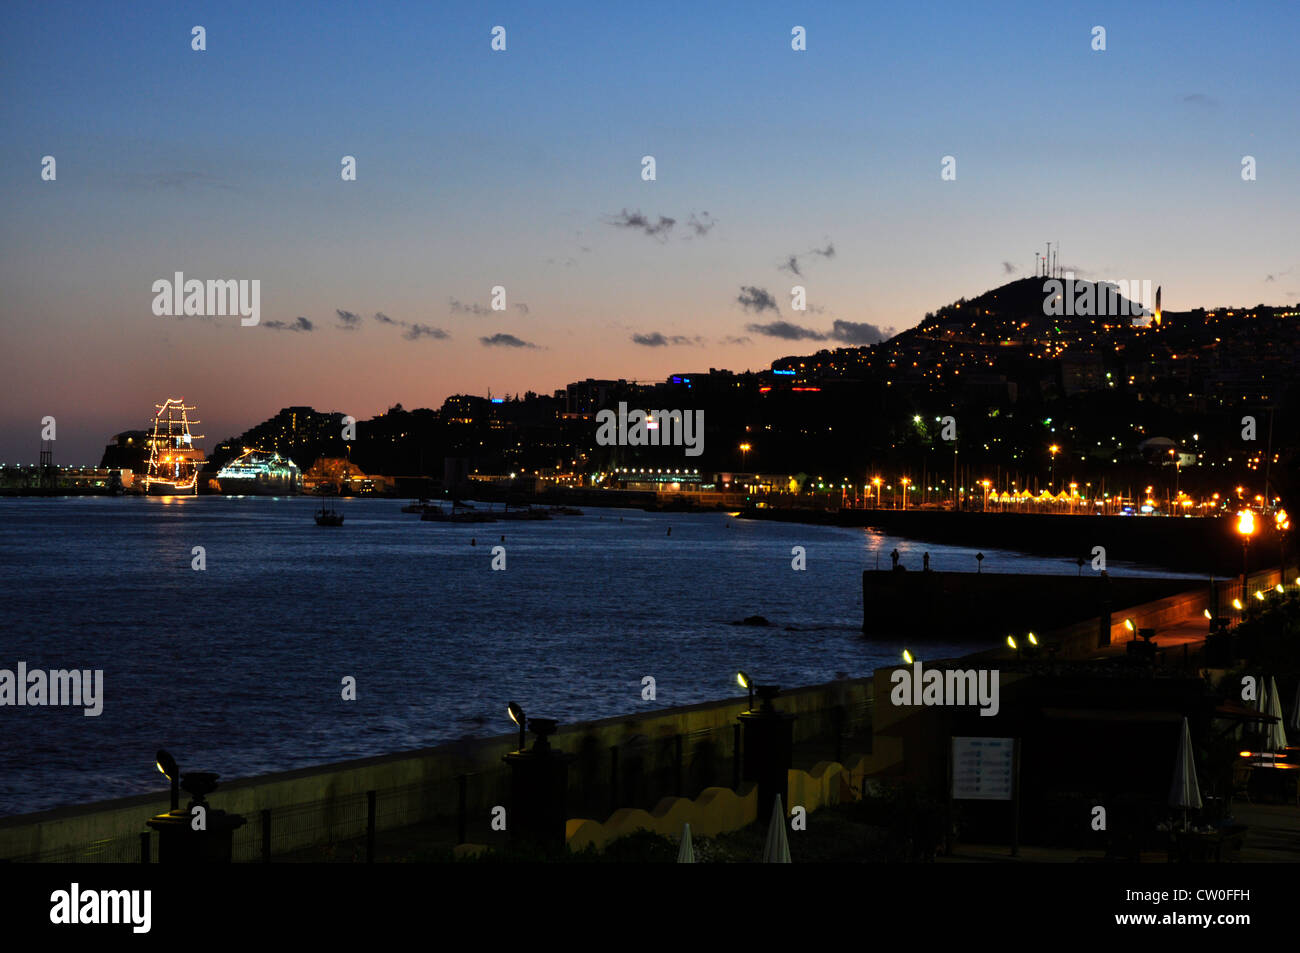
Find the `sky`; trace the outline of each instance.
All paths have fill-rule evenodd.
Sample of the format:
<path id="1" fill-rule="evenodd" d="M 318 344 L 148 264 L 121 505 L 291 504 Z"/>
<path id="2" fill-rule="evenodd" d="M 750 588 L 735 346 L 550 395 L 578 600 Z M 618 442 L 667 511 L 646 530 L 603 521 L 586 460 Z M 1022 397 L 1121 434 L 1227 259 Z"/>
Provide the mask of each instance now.
<path id="1" fill-rule="evenodd" d="M 1148 280 L 1163 287 L 1164 308 L 1300 302 L 1300 126 L 1296 121 L 1300 5 L 1275 3 L 1084 4 L 614 3 L 44 3 L 10 0 L 0 10 L 0 463 L 35 462 L 43 417 L 57 420 L 56 463 L 94 465 L 114 432 L 147 426 L 155 404 L 176 396 L 198 405 L 208 448 L 293 404 L 368 418 L 394 404 L 438 407 L 448 394 L 548 393 L 585 377 L 661 380 L 673 373 L 766 368 L 777 357 L 873 340 L 877 330 L 910 328 L 930 310 L 1034 272 L 1034 253 L 1052 240 L 1079 277 Z M 260 280 L 261 323 L 245 328 L 236 317 L 155 316 L 153 283 L 181 271 L 187 278 Z M 792 286 L 805 287 L 808 311 L 793 310 Z M 1242 156 L 1255 157 L 1256 180 L 1242 181 Z M 356 157 L 356 181 L 341 178 L 343 156 Z M 193 26 L 205 27 L 206 51 L 191 49 Z M 793 27 L 805 27 L 806 50 L 791 49 Z M 505 27 L 505 51 L 491 49 L 493 27 Z M 505 311 L 491 310 L 493 287 L 505 288 Z M 1106 50 L 1092 50 L 1094 26 L 1105 27 Z M 42 180 L 43 156 L 55 157 L 55 180 Z M 643 180 L 643 156 L 655 157 L 655 180 Z M 955 158 L 955 179 L 941 179 L 943 157 Z"/>

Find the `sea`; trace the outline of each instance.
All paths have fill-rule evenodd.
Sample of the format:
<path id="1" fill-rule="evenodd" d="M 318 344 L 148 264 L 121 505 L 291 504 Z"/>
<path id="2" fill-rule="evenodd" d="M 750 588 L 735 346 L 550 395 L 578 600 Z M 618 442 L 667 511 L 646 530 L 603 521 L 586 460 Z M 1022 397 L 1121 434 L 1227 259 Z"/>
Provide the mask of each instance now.
<path id="1" fill-rule="evenodd" d="M 341 528 L 317 527 L 312 497 L 167 497 L 20 498 L 0 501 L 0 668 L 103 670 L 102 714 L 90 717 L 79 707 L 0 707 L 0 816 L 166 789 L 153 755 L 164 746 L 189 770 L 211 770 L 229 779 L 423 747 L 466 737 L 509 733 L 508 702 L 564 724 L 743 695 L 734 675 L 741 668 L 759 682 L 794 687 L 865 675 L 900 658 L 905 641 L 862 637 L 861 569 L 887 567 L 896 547 L 905 566 L 919 571 L 925 551 L 936 571 L 975 571 L 975 549 L 893 538 L 869 530 L 744 520 L 725 513 L 652 513 L 595 507 L 547 521 L 470 524 L 423 522 L 392 499 L 343 499 Z M 1074 561 L 1016 554 L 985 545 L 983 572 L 1074 573 Z M 955 656 L 972 650 L 933 633 L 923 644 L 927 657 Z M 1160 569 L 1112 563 L 1111 574 L 1178 575 Z M 764 628 L 734 624 L 756 614 L 772 623 Z M 642 698 L 646 675 L 654 679 L 654 700 Z M 348 678 L 355 680 L 355 700 L 343 699 Z"/>

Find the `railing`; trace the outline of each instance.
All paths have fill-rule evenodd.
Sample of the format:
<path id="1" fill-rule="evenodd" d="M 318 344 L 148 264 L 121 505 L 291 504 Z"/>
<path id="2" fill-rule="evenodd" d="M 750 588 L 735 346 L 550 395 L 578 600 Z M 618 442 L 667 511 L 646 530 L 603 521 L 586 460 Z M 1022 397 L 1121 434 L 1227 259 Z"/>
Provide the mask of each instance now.
<path id="1" fill-rule="evenodd" d="M 304 861 L 372 861 L 380 857 L 418 857 L 453 848 L 457 843 L 489 843 L 495 838 L 490 825 L 492 806 L 509 804 L 509 769 L 503 764 L 499 769 L 246 812 L 244 824 L 233 832 L 232 858 L 235 862 Z M 619 744 L 603 748 L 590 736 L 579 740 L 569 772 L 568 816 L 604 818 L 620 807 L 652 808 L 665 796 L 696 798 L 706 787 L 737 787 L 741 776 L 739 723 L 656 737 L 635 735 Z M 792 766 L 807 769 L 819 761 L 841 760 L 845 752 L 870 750 L 872 704 L 868 701 L 799 713 Z M 148 863 L 157 861 L 157 838 L 148 831 L 5 860 L 24 863 Z"/>

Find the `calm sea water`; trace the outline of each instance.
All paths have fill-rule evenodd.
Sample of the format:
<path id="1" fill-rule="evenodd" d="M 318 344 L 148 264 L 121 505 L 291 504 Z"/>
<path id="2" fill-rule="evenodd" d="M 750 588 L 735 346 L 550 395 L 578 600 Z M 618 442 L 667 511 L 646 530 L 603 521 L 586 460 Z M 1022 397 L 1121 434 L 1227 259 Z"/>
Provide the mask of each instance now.
<path id="1" fill-rule="evenodd" d="M 860 569 L 884 565 L 895 545 L 913 570 L 928 549 L 934 570 L 972 570 L 974 550 L 879 536 L 862 530 L 742 521 L 723 514 L 650 514 L 632 510 L 588 509 L 582 517 L 472 525 L 423 523 L 391 500 L 346 500 L 343 528 L 317 528 L 310 499 L 193 497 L 173 499 L 103 498 L 0 501 L 0 669 L 104 669 L 104 710 L 89 718 L 76 708 L 0 707 L 0 816 L 165 788 L 153 762 L 156 748 L 167 746 L 185 766 L 231 778 L 425 746 L 466 736 L 510 732 L 505 704 L 517 699 L 528 712 L 570 722 L 740 695 L 733 674 L 742 667 L 759 679 L 791 687 L 862 675 L 898 659 L 903 644 L 862 639 Z M 1014 555 L 985 546 L 984 571 L 1074 572 L 1072 561 Z M 507 571 L 491 571 L 491 550 L 505 534 Z M 772 628 L 737 627 L 728 623 L 756 613 L 772 620 Z M 791 571 L 791 546 L 807 547 L 807 571 Z M 341 679 L 357 678 L 357 701 L 341 701 Z M 641 678 L 656 678 L 657 700 L 641 701 Z M 195 545 L 206 550 L 206 571 L 190 568 Z M 927 655 L 957 654 L 958 647 L 929 643 Z"/>

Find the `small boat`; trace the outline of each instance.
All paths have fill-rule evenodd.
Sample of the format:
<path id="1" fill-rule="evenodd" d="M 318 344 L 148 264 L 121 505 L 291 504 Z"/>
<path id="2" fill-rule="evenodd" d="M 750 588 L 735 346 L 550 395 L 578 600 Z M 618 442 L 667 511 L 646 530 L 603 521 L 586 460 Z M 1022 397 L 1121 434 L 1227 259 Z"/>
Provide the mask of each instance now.
<path id="1" fill-rule="evenodd" d="M 341 526 L 344 521 L 344 515 L 336 509 L 333 500 L 330 499 L 322 503 L 321 509 L 315 513 L 315 521 L 318 526 Z"/>
<path id="2" fill-rule="evenodd" d="M 466 505 L 455 500 L 450 511 L 436 505 L 430 505 L 425 508 L 421 516 L 421 521 L 438 522 L 479 523 L 496 522 L 496 517 L 490 513 L 484 513 L 476 512 Z"/>
<path id="3" fill-rule="evenodd" d="M 418 502 L 407 504 L 401 507 L 401 512 L 412 514 L 421 514 L 427 510 L 431 504 L 423 497 Z"/>
<path id="4" fill-rule="evenodd" d="M 507 503 L 504 510 L 494 515 L 503 520 L 526 520 L 530 521 L 539 520 L 550 520 L 553 516 L 547 511 L 540 508 L 534 508 L 525 504 L 519 504 Z"/>

